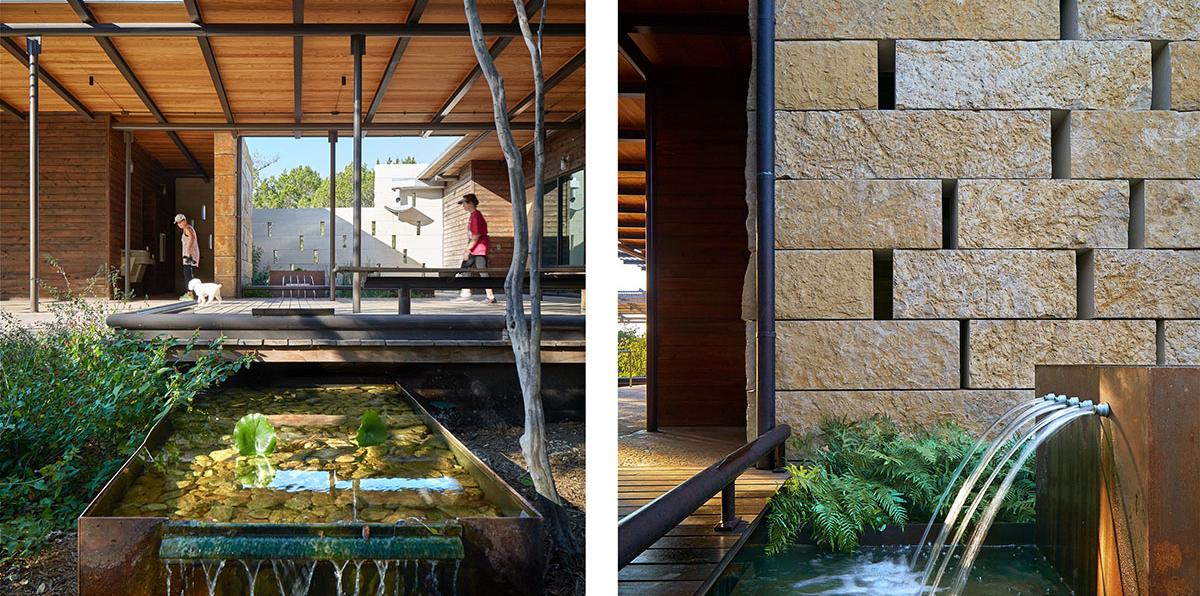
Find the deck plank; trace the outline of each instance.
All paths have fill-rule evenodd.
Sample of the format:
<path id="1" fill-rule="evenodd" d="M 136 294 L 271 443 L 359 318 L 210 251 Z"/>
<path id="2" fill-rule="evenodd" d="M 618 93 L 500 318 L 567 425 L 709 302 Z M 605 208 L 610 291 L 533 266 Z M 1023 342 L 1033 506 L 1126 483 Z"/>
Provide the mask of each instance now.
<path id="1" fill-rule="evenodd" d="M 731 548 L 735 546 L 751 524 L 743 524 L 736 532 L 720 533 L 712 529 L 720 519 L 720 498 L 716 495 L 618 572 L 618 593 L 624 595 L 694 595 L 715 572 Z M 618 469 L 619 502 L 618 517 L 626 516 L 699 472 L 701 468 L 679 468 L 630 467 Z M 748 469 L 738 480 L 736 512 L 743 521 L 751 522 L 761 515 L 769 498 L 786 477 L 783 473 Z"/>

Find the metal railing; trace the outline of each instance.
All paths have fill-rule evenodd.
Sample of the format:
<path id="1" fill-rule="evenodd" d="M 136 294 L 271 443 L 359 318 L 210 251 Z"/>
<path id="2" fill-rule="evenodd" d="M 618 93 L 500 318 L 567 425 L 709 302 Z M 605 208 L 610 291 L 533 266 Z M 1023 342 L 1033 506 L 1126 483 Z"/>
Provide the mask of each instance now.
<path id="1" fill-rule="evenodd" d="M 713 528 L 717 531 L 731 531 L 736 528 L 739 521 L 736 515 L 736 479 L 747 469 L 766 456 L 775 454 L 775 461 L 782 461 L 782 445 L 791 433 L 789 425 L 779 425 L 729 454 L 725 458 L 702 471 L 620 520 L 618 527 L 618 568 L 624 567 L 668 532 L 693 513 L 717 493 L 721 493 L 722 520 Z"/>

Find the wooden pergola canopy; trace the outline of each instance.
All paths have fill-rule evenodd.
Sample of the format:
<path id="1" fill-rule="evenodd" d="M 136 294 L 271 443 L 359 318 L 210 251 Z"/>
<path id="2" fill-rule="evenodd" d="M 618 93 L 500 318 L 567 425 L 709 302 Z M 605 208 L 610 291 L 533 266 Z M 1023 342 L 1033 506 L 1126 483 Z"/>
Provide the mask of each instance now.
<path id="1" fill-rule="evenodd" d="M 28 74 L 24 38 L 14 33 L 42 33 L 40 112 L 77 112 L 86 117 L 111 113 L 115 125 L 148 124 L 154 129 L 135 130 L 135 140 L 170 171 L 213 173 L 213 129 L 198 126 L 214 125 L 252 135 L 325 135 L 329 128 L 349 129 L 353 110 L 351 32 L 368 34 L 363 62 L 363 129 L 372 134 L 465 136 L 450 154 L 474 142 L 462 161 L 502 158 L 499 146 L 485 128 L 492 120 L 492 101 L 470 45 L 461 0 L 185 0 L 178 2 L 103 2 L 67 1 L 0 3 L 0 83 L 0 108 L 23 117 L 28 108 Z M 584 105 L 584 0 L 552 0 L 543 45 L 544 73 L 556 83 L 546 91 L 546 122 L 556 126 L 580 121 Z M 515 122 L 533 122 L 528 109 L 533 86 L 529 56 L 521 40 L 493 34 L 487 40 L 506 84 L 509 107 Z M 480 0 L 479 6 L 486 33 L 516 33 L 514 7 L 510 0 Z M 518 143 L 532 141 L 531 130 L 516 131 Z M 526 2 L 533 11 L 541 2 Z"/>

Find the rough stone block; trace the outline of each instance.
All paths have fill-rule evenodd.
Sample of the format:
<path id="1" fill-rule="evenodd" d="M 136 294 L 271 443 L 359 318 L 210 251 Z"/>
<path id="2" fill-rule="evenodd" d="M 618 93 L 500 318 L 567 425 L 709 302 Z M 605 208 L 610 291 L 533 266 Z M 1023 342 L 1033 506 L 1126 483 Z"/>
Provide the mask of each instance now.
<path id="1" fill-rule="evenodd" d="M 933 39 L 1057 39 L 1059 35 L 1059 4 L 1053 0 L 1009 0 L 1002 2 L 990 0 L 781 0 L 776 7 L 776 34 L 778 39 L 891 39 L 910 38 Z"/>
<path id="2" fill-rule="evenodd" d="M 873 41 L 786 41 L 776 43 L 776 106 L 780 109 L 872 109 L 878 107 L 878 70 L 877 43 Z"/>
<path id="3" fill-rule="evenodd" d="M 1072 112 L 1070 118 L 1070 146 L 1071 178 L 1193 178 L 1200 172 L 1200 112 L 1175 112 L 1162 110 L 1132 112 L 1116 111 L 1084 111 Z"/>
<path id="4" fill-rule="evenodd" d="M 872 254 L 870 250 L 788 250 L 776 252 L 776 296 L 779 319 L 870 319 L 873 314 Z"/>
<path id="5" fill-rule="evenodd" d="M 1070 320 L 1066 321 L 984 320 L 969 322 L 968 353 L 969 386 L 973 388 L 1029 388 L 1034 386 L 1035 364 L 1155 364 L 1155 322 L 1146 320 L 1131 321 Z"/>
<path id="6" fill-rule="evenodd" d="M 1085 0 L 1078 2 L 1078 13 L 1079 35 L 1081 39 L 1200 40 L 1200 4 L 1194 0 Z"/>
<path id="7" fill-rule="evenodd" d="M 1195 111 L 1200 110 L 1200 42 L 1176 42 L 1169 45 L 1171 69 L 1171 108 L 1177 111 Z"/>
<path id="8" fill-rule="evenodd" d="M 959 388 L 959 324 L 955 321 L 782 321 L 777 324 L 777 382 L 779 390 L 824 389 L 882 389 Z"/>
<path id="9" fill-rule="evenodd" d="M 888 111 L 810 112 L 777 112 L 777 176 L 788 178 L 844 179 L 854 178 L 1049 178 L 1051 174 L 1050 114 L 1044 111 Z"/>
<path id="10" fill-rule="evenodd" d="M 1128 245 L 1129 184 L 1123 181 L 1077 180 L 974 180 L 959 180 L 958 190 L 959 244 L 961 248 L 1124 248 Z"/>
<path id="11" fill-rule="evenodd" d="M 1095 316 L 1101 318 L 1200 318 L 1200 251 L 1150 250 L 1097 250 L 1095 256 Z"/>
<path id="12" fill-rule="evenodd" d="M 779 248 L 939 248 L 941 243 L 941 225 L 940 212 L 941 186 L 939 180 L 781 180 L 777 182 L 776 244 Z"/>
<path id="13" fill-rule="evenodd" d="M 1145 246 L 1149 248 L 1200 248 L 1200 180 L 1145 180 L 1144 184 L 1145 198 Z"/>
<path id="14" fill-rule="evenodd" d="M 1013 41 L 997 42 L 975 41 L 923 41 L 901 40 L 896 42 L 896 107 L 902 109 L 1086 109 L 1146 110 L 1151 108 L 1151 48 L 1149 42 L 1111 41 Z"/>
<path id="15" fill-rule="evenodd" d="M 1165 350 L 1164 348 L 1165 364 L 1170 365 L 1200 365 L 1200 320 L 1172 320 L 1164 322 Z"/>
<path id="16" fill-rule="evenodd" d="M 863 419 L 876 414 L 889 416 L 903 428 L 925 428 L 933 421 L 952 421 L 975 433 L 982 432 L 997 418 L 1010 408 L 1033 397 L 1033 390 L 918 390 L 894 391 L 778 391 L 776 403 L 778 423 L 790 425 L 795 435 L 817 430 L 821 421 L 827 418 Z"/>
<path id="17" fill-rule="evenodd" d="M 893 287 L 894 316 L 899 319 L 928 318 L 1072 318 L 1076 316 L 1075 252 L 1063 250 L 963 250 L 913 251 L 901 250 L 894 253 Z"/>

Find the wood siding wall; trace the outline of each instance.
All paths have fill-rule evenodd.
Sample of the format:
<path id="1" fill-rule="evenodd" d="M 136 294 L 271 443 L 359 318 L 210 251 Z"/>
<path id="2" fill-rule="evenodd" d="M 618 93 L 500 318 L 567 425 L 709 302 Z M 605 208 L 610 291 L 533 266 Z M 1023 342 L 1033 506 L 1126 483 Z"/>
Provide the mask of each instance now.
<path id="1" fill-rule="evenodd" d="M 78 289 L 103 266 L 108 265 L 109 247 L 108 136 L 108 118 L 99 117 L 91 123 L 73 114 L 42 114 L 40 120 L 40 252 L 43 258 L 39 266 L 41 279 L 58 288 L 66 286 L 63 279 L 45 260 L 46 256 L 57 260 L 72 285 Z M 29 189 L 28 124 L 4 113 L 0 118 L 0 299 L 28 297 L 29 288 Z M 44 288 L 40 294 L 49 295 Z"/>
<path id="2" fill-rule="evenodd" d="M 462 177 L 455 186 L 447 190 L 444 201 L 443 257 L 445 267 L 458 267 L 461 263 L 461 257 L 467 242 L 467 214 L 456 202 L 467 193 L 475 193 L 480 202 L 479 207 L 488 223 L 490 240 L 489 267 L 508 267 L 512 259 L 513 233 L 511 203 L 508 182 L 507 168 L 503 160 L 474 160 L 464 169 Z"/>
<path id="3" fill-rule="evenodd" d="M 651 390 L 656 394 L 658 425 L 744 425 L 746 413 L 745 328 L 741 311 L 744 277 L 750 256 L 746 229 L 745 172 L 747 70 L 663 68 L 655 71 L 651 87 L 653 188 L 649 205 L 653 243 L 648 282 L 656 305 L 650 321 L 654 343 Z"/>

